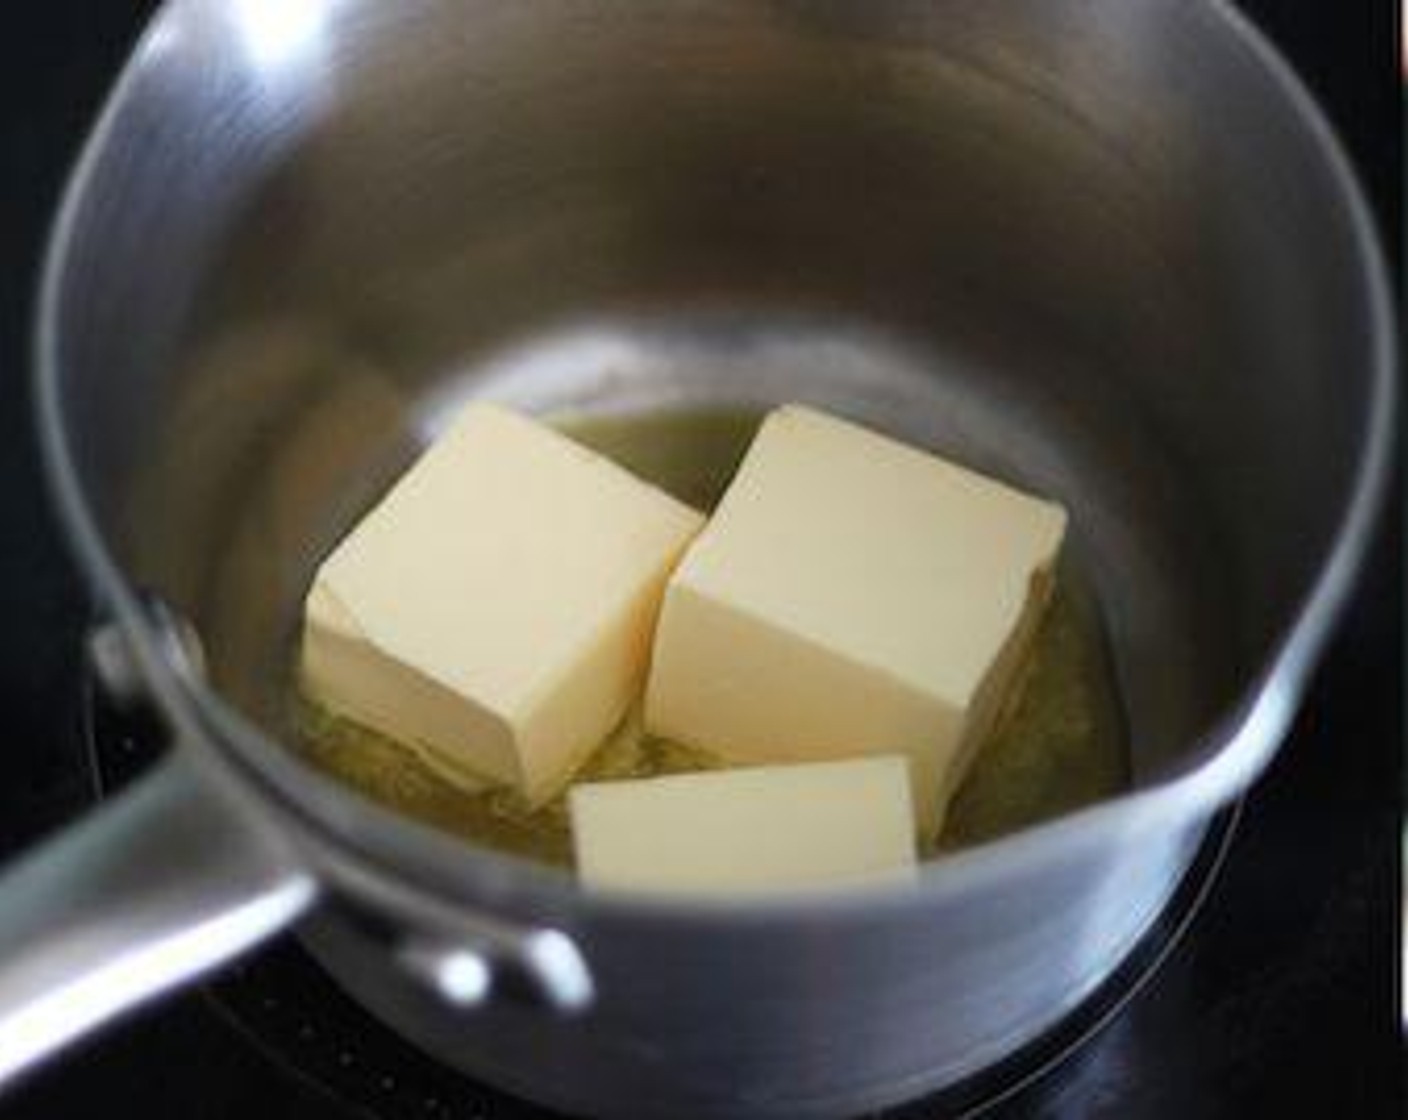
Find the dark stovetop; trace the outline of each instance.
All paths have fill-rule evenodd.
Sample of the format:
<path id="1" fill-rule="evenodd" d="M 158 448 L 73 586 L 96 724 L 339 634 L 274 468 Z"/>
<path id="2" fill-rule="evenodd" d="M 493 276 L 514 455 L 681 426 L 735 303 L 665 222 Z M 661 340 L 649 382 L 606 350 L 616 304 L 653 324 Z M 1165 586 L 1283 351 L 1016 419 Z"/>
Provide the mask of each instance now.
<path id="1" fill-rule="evenodd" d="M 1145 989 L 1090 1044 L 990 1111 L 993 1116 L 1164 1118 L 1255 1117 L 1400 1117 L 1404 1052 L 1398 1026 L 1399 831 L 1401 786 L 1401 531 L 1396 517 L 1383 531 L 1370 572 L 1286 749 L 1252 797 L 1197 923 Z M 26 328 L 39 246 L 67 163 L 150 4 L 131 0 L 49 0 L 7 6 L 0 70 L 0 373 L 9 407 L 0 410 L 0 505 L 9 527 L 0 556 L 0 688 L 8 717 L 5 776 L 0 786 L 0 859 L 82 810 L 92 794 L 84 736 L 77 640 L 88 608 L 42 495 L 28 410 Z M 286 945 L 224 983 L 174 999 L 81 1048 L 0 1103 L 0 1120 L 125 1115 L 319 1120 L 374 1115 L 528 1120 L 540 1114 L 443 1074 L 349 1007 Z M 1398 237 L 1399 95 L 1395 75 L 1396 28 L 1391 0 L 1245 0 L 1325 101 L 1357 160 L 1395 251 Z M 908 1120 L 944 1114 L 940 1103 L 902 1110 Z M 331 1021 L 341 1034 L 332 1047 L 315 1037 Z"/>

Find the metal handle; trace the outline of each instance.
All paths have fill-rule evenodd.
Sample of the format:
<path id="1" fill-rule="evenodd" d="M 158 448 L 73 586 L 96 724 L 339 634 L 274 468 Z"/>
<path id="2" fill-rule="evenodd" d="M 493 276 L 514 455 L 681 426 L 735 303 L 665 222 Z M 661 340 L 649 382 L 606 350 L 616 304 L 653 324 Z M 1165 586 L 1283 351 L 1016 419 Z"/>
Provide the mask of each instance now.
<path id="1" fill-rule="evenodd" d="M 0 1086 L 112 1017 L 195 978 L 289 926 L 315 897 L 315 884 L 282 847 L 265 837 L 177 754 L 134 787 L 0 876 Z"/>

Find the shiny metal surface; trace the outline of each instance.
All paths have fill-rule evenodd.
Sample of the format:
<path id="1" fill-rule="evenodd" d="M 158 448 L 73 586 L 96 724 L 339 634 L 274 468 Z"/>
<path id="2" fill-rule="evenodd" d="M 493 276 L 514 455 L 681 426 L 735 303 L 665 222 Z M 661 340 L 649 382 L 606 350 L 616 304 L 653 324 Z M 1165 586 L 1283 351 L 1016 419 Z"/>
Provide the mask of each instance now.
<path id="1" fill-rule="evenodd" d="M 860 1110 L 952 1080 L 1040 1032 L 1113 966 L 1169 895 L 1209 814 L 1246 786 L 1272 756 L 1355 570 L 1386 468 L 1393 407 L 1391 314 L 1364 210 L 1328 129 L 1283 66 L 1230 9 L 1211 0 L 1002 0 L 716 3 L 173 0 L 148 30 L 79 168 L 54 240 L 39 327 L 41 422 L 62 508 L 88 569 L 125 624 L 145 679 L 191 745 L 262 804 L 335 897 L 308 935 L 343 984 L 438 1057 L 535 1098 L 598 1114 L 798 1116 Z M 319 554 L 461 397 L 478 392 L 538 408 L 624 409 L 808 399 L 1063 497 L 1073 507 L 1076 545 L 1098 586 L 1135 736 L 1137 789 L 1129 796 L 939 864 L 911 891 L 720 908 L 585 895 L 559 876 L 450 842 L 377 810 L 309 771 L 279 745 L 282 675 L 297 604 Z M 586 1019 L 558 1021 L 495 1001 L 476 1013 L 450 1009 L 359 914 L 452 951 L 487 911 L 498 921 L 567 934 L 588 965 L 599 998 Z M 173 671 L 132 585 L 151 586 L 195 620 L 216 691 Z"/>
<path id="2" fill-rule="evenodd" d="M 181 758 L 165 764 L 137 787 L 5 873 L 0 885 L 0 1086 L 86 1031 L 178 985 L 197 978 L 287 926 L 310 906 L 316 894 L 315 881 L 277 838 L 265 838 Z"/>
<path id="3" fill-rule="evenodd" d="M 318 883 L 306 861 L 220 766 L 178 750 L 140 784 L 0 876 L 0 1089 L 83 1033 L 225 963 L 306 915 L 318 896 Z M 458 913 L 446 918 L 426 911 L 415 932 L 386 934 L 383 926 L 358 924 L 364 934 L 376 928 L 378 948 L 438 999 L 462 1009 L 494 995 L 549 1014 L 576 1015 L 591 1007 L 595 992 L 592 977 L 574 944 L 559 931 Z M 87 649 L 98 680 L 119 708 L 139 707 L 147 690 L 124 633 L 109 623 L 92 630 Z M 157 598 L 146 594 L 142 600 L 169 671 L 189 681 L 201 680 L 202 653 L 189 624 Z"/>

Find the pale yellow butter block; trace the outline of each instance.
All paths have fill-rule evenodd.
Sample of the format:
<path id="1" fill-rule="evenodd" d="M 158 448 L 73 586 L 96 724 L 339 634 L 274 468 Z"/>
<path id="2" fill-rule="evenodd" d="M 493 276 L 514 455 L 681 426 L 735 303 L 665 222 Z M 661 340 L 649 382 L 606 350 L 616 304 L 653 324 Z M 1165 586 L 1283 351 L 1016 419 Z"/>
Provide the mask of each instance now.
<path id="1" fill-rule="evenodd" d="M 578 874 L 590 885 L 661 892 L 708 893 L 768 892 L 899 879 L 912 875 L 917 864 L 907 760 L 893 756 L 831 762 L 760 767 L 574 786 L 568 794 Z"/>
<path id="2" fill-rule="evenodd" d="M 709 526 L 697 537 L 669 583 L 657 633 L 644 713 L 647 730 L 742 761 L 803 760 L 898 752 L 910 757 L 920 831 L 935 836 L 949 798 L 994 716 L 1045 601 L 1066 525 L 1064 509 L 846 421 L 804 407 L 786 406 L 769 414 Z"/>
<path id="3" fill-rule="evenodd" d="M 435 768 L 471 789 L 488 781 L 513 785 L 535 803 L 550 797 L 619 721 L 643 685 L 653 631 L 666 578 L 704 519 L 699 513 L 549 428 L 494 405 L 472 404 L 322 563 L 306 601 L 302 667 L 306 690 L 325 705 L 413 747 Z"/>

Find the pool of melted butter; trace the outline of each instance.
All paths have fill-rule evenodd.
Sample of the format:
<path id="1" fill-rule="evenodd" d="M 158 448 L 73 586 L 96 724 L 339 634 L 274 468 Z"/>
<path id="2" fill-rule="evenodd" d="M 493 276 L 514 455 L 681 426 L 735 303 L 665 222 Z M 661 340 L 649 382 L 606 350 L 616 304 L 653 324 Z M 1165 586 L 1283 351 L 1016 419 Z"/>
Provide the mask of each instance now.
<path id="1" fill-rule="evenodd" d="M 1125 724 L 1094 598 L 1068 560 L 1059 575 L 1056 592 L 1036 635 L 1031 655 L 988 742 L 984 744 L 949 807 L 944 827 L 929 857 L 982 842 L 1115 794 L 1128 785 L 1129 771 Z M 315 764 L 388 807 L 475 843 L 562 866 L 571 864 L 571 842 L 565 794 L 534 811 L 512 791 L 495 788 L 471 794 L 449 783 L 394 741 L 322 710 L 302 698 L 294 688 L 291 702 L 300 746 Z M 696 507 L 708 510 L 717 502 L 761 419 L 760 414 L 722 411 L 612 417 L 568 416 L 554 418 L 559 428 Z M 633 711 L 579 771 L 576 781 L 623 779 L 710 769 L 720 765 L 707 753 L 646 735 Z"/>

